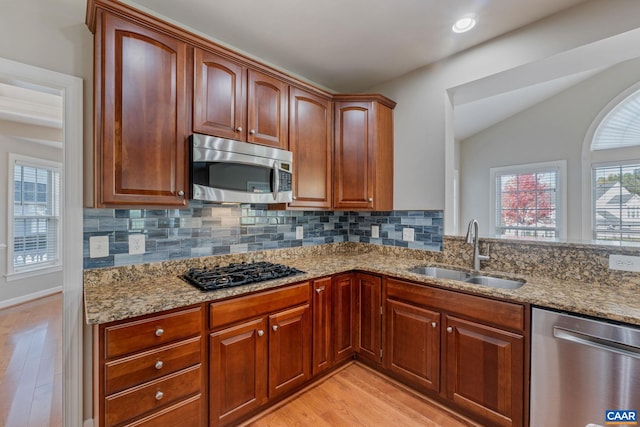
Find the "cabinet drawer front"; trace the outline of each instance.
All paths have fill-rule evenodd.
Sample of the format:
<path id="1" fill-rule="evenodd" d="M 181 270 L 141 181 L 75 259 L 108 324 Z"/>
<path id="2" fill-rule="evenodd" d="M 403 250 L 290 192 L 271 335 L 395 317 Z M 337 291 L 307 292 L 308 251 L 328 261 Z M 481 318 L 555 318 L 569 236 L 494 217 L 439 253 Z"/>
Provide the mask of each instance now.
<path id="1" fill-rule="evenodd" d="M 163 410 L 155 413 L 150 416 L 127 425 L 127 427 L 163 427 L 170 426 L 195 427 L 203 425 L 203 399 L 202 395 L 198 395 Z"/>
<path id="2" fill-rule="evenodd" d="M 200 307 L 162 315 L 134 322 L 129 322 L 105 328 L 105 358 L 111 358 L 136 352 L 182 339 L 200 335 L 202 327 L 202 311 Z"/>
<path id="3" fill-rule="evenodd" d="M 109 395 L 133 386 L 173 373 L 201 362 L 201 337 L 165 346 L 156 350 L 131 357 L 111 362 L 105 363 L 105 394 Z"/>
<path id="4" fill-rule="evenodd" d="M 210 315 L 210 328 L 214 329 L 222 326 L 253 318 L 268 313 L 296 305 L 303 304 L 309 302 L 310 296 L 310 286 L 309 282 L 306 282 L 284 288 L 263 292 L 256 294 L 232 299 L 211 304 Z"/>
<path id="5" fill-rule="evenodd" d="M 113 426 L 134 418 L 154 410 L 162 408 L 183 398 L 201 391 L 202 375 L 201 366 L 198 365 L 141 386 L 106 398 L 105 403 L 105 426 Z"/>
<path id="6" fill-rule="evenodd" d="M 476 296 L 454 291 L 450 291 L 429 286 L 393 279 L 386 279 L 386 285 L 387 297 L 399 299 L 443 311 L 455 313 L 489 324 L 504 328 L 521 331 L 525 329 L 525 310 L 523 305 L 503 301 L 499 301 L 480 296 Z"/>

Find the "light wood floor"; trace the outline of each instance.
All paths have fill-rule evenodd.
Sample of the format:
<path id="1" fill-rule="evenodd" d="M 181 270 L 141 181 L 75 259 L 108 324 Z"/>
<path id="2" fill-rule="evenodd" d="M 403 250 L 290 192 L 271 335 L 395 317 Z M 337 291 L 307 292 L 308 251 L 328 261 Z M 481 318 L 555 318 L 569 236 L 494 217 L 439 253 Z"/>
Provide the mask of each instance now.
<path id="1" fill-rule="evenodd" d="M 62 293 L 0 310 L 0 426 L 11 427 L 29 427 L 62 426 Z"/>
<path id="2" fill-rule="evenodd" d="M 321 427 L 355 426 L 372 427 L 382 426 L 389 427 L 419 426 L 424 427 L 467 427 L 476 425 L 453 415 L 436 404 L 419 396 L 403 387 L 360 364 L 353 363 L 328 378 L 286 401 L 281 405 L 245 423 L 243 427 L 304 427 L 308 426 Z"/>

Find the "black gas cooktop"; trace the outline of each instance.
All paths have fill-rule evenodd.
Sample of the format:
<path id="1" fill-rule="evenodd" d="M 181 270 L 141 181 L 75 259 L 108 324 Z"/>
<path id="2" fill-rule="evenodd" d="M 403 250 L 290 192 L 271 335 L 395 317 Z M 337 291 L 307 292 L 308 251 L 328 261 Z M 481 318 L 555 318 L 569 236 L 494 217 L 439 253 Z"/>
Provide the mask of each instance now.
<path id="1" fill-rule="evenodd" d="M 191 268 L 180 277 L 189 283 L 205 291 L 209 291 L 232 287 L 303 274 L 304 272 L 294 268 L 283 265 L 266 262 L 258 262 L 254 263 L 233 263 L 226 266 L 221 266 L 198 268 Z"/>

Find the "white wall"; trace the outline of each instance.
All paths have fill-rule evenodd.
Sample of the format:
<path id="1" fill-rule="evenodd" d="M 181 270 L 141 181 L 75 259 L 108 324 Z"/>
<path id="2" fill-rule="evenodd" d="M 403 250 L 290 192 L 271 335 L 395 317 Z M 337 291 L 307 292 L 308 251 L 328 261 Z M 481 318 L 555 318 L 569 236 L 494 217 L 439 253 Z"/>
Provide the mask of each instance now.
<path id="1" fill-rule="evenodd" d="M 640 20 L 640 2 L 633 0 L 592 0 L 548 19 L 543 20 L 440 62 L 417 70 L 406 75 L 370 89 L 384 94 L 398 103 L 394 113 L 395 119 L 395 165 L 394 208 L 399 209 L 445 209 L 445 191 L 450 191 L 454 163 L 453 140 L 446 132 L 445 113 L 445 94 L 448 89 L 488 76 L 545 58 L 576 47 L 639 27 Z"/>
<path id="2" fill-rule="evenodd" d="M 461 225 L 471 218 L 478 218 L 482 235 L 489 235 L 489 197 L 490 191 L 489 168 L 503 166 L 559 160 L 567 160 L 567 232 L 568 241 L 582 241 L 582 196 L 582 150 L 586 134 L 591 124 L 601 110 L 620 93 L 640 80 L 640 59 L 634 59 L 610 68 L 542 102 L 460 142 L 460 162 L 461 194 L 460 211 Z"/>

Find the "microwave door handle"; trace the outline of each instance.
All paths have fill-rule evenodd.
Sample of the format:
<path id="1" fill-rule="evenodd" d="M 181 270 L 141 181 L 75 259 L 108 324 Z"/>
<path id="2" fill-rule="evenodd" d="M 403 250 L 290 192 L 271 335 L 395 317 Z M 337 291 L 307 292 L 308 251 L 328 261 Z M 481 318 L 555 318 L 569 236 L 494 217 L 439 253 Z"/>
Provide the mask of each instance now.
<path id="1" fill-rule="evenodd" d="M 280 184 L 279 175 L 279 171 L 278 167 L 277 162 L 274 162 L 273 167 L 273 179 L 272 177 L 273 196 L 274 200 L 277 200 Z"/>

